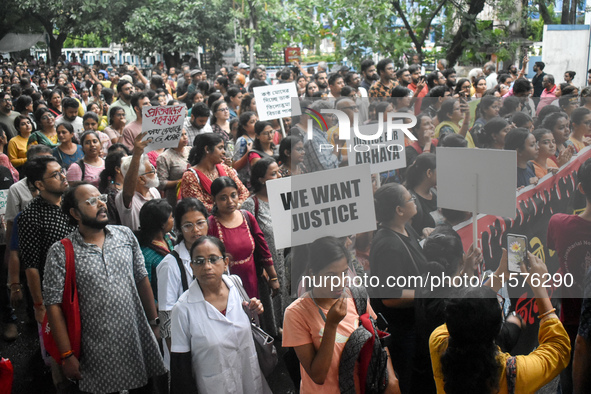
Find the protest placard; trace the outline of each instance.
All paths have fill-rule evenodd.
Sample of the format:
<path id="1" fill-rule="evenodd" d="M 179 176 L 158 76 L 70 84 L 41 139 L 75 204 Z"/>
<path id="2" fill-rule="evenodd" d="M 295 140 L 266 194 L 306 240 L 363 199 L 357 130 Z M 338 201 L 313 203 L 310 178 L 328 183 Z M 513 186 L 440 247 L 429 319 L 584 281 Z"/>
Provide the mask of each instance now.
<path id="1" fill-rule="evenodd" d="M 260 121 L 264 121 L 269 120 L 300 115 L 301 111 L 298 100 L 291 100 L 298 97 L 295 82 L 268 86 L 254 87 L 254 93 L 257 106 L 257 111 Z"/>
<path id="2" fill-rule="evenodd" d="M 478 213 L 483 213 L 511 217 L 515 215 L 516 205 L 517 163 L 517 155 L 515 151 L 486 149 L 446 148 L 438 148 L 436 157 L 437 163 L 438 207 L 472 212 L 475 223 Z M 477 244 L 476 224 L 473 233 L 473 242 Z"/>
<path id="3" fill-rule="evenodd" d="M 406 158 L 404 146 L 404 133 L 399 130 L 393 130 L 391 140 L 387 140 L 387 133 L 383 132 L 379 133 L 380 137 L 376 140 L 368 141 L 363 140 L 352 134 L 353 138 L 347 142 L 346 148 L 348 152 L 348 166 L 355 166 L 365 164 L 370 164 L 370 170 L 372 174 L 383 172 L 406 167 Z M 376 135 L 380 124 L 375 124 L 359 126 L 358 131 L 364 135 Z"/>
<path id="4" fill-rule="evenodd" d="M 182 133 L 182 130 L 186 115 L 186 106 L 182 105 L 176 105 L 172 106 L 151 106 L 142 108 L 142 132 L 148 132 L 144 140 L 151 139 L 151 141 L 145 149 L 146 152 L 169 147 L 177 147 Z"/>
<path id="5" fill-rule="evenodd" d="M 376 230 L 376 225 L 369 164 L 347 168 L 343 168 L 280 179 L 267 182 L 269 203 L 273 225 L 276 248 L 285 248 L 309 243 L 318 238 L 329 235 L 338 237 Z"/>

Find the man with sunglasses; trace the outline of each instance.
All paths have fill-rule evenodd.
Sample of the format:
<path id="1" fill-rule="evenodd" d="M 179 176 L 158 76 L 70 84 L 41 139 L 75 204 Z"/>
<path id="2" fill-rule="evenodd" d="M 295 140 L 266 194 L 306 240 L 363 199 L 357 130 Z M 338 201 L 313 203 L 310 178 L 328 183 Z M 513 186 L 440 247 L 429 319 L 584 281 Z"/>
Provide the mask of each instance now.
<path id="1" fill-rule="evenodd" d="M 102 194 L 92 185 L 82 184 L 70 189 L 63 197 L 62 213 L 78 228 L 66 237 L 72 242 L 76 265 L 76 280 L 78 289 L 80 314 L 83 324 L 81 330 L 81 352 L 79 360 L 73 353 L 61 305 L 64 289 L 66 260 L 64 246 L 58 241 L 49 249 L 44 286 L 45 303 L 53 337 L 62 356 L 62 371 L 69 380 L 77 380 L 78 390 L 90 393 L 119 392 L 123 390 L 134 392 L 150 392 L 151 379 L 166 373 L 157 342 L 159 321 L 141 250 L 131 230 L 125 227 L 108 225 L 107 196 Z"/>
<path id="2" fill-rule="evenodd" d="M 24 265 L 28 286 L 34 306 L 35 318 L 40 326 L 43 321 L 46 311 L 42 291 L 42 284 L 47 253 L 51 245 L 69 235 L 74 229 L 61 209 L 62 195 L 68 186 L 64 170 L 53 156 L 35 158 L 27 163 L 26 173 L 29 183 L 39 191 L 39 195 L 29 203 L 18 219 L 19 248 L 21 253 L 21 260 Z M 43 346 L 41 355 L 47 360 L 51 359 L 52 374 L 56 387 L 61 386 L 65 381 L 56 362 L 47 355 Z"/>

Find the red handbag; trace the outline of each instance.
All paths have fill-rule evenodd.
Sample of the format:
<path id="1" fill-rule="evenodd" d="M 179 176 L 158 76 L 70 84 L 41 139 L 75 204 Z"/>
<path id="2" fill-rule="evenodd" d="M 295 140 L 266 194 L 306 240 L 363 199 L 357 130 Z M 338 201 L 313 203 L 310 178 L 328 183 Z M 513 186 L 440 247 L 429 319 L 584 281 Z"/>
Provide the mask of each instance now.
<path id="1" fill-rule="evenodd" d="M 66 323 L 68 335 L 70 341 L 71 349 L 76 357 L 80 358 L 81 334 L 81 326 L 79 305 L 76 278 L 74 258 L 74 252 L 72 243 L 69 239 L 65 238 L 60 241 L 64 245 L 66 260 L 66 269 L 65 282 L 62 302 L 61 307 Z M 45 350 L 61 365 L 61 354 L 53 337 L 51 332 L 51 328 L 48 322 L 46 312 L 42 326 L 42 332 Z"/>

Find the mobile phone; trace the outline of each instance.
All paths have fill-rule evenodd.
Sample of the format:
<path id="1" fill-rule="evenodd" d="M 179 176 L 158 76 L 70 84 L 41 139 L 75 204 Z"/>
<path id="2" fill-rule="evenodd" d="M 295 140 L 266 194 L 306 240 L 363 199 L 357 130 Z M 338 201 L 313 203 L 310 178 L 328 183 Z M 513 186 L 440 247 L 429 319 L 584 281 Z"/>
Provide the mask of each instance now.
<path id="1" fill-rule="evenodd" d="M 523 235 L 511 234 L 507 234 L 507 242 L 508 264 L 508 268 L 509 272 L 521 272 L 520 263 L 523 262 L 527 265 L 527 237 Z"/>

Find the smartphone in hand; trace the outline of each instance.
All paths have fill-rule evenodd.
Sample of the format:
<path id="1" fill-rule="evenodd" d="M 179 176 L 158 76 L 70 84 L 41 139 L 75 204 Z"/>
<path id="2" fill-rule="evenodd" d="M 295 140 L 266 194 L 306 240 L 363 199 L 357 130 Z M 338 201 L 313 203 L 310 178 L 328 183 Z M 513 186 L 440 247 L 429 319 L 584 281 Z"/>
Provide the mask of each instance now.
<path id="1" fill-rule="evenodd" d="M 507 242 L 508 264 L 508 268 L 509 272 L 521 272 L 520 264 L 523 262 L 527 265 L 529 264 L 527 260 L 527 237 L 523 235 L 511 234 L 507 234 Z"/>

